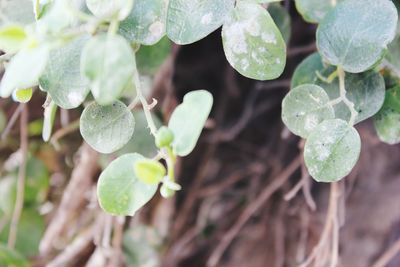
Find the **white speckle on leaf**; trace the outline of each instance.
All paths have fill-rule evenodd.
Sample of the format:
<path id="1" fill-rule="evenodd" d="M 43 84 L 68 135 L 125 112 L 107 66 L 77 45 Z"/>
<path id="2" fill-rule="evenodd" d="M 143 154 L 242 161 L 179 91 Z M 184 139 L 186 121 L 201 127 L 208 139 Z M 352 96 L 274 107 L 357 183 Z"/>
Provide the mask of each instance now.
<path id="1" fill-rule="evenodd" d="M 305 119 L 304 128 L 306 131 L 310 131 L 312 130 L 318 125 L 319 121 L 318 117 L 315 113 L 314 115 L 307 116 Z"/>
<path id="2" fill-rule="evenodd" d="M 152 23 L 149 28 L 151 35 L 157 38 L 161 35 L 162 35 L 164 27 L 164 24 L 162 22 L 158 21 L 157 21 L 153 23 Z"/>
<path id="3" fill-rule="evenodd" d="M 246 70 L 247 70 L 248 66 L 249 68 L 249 63 L 247 59 L 243 58 L 242 60 L 241 58 L 241 64 L 243 69 Z"/>
<path id="4" fill-rule="evenodd" d="M 260 35 L 260 26 L 258 22 L 254 19 L 252 20 L 251 20 L 247 23 L 246 24 L 246 29 L 247 31 L 250 35 L 255 37 Z"/>
<path id="5" fill-rule="evenodd" d="M 240 54 L 247 53 L 247 45 L 246 38 L 244 33 L 244 29 L 247 23 L 236 22 L 226 27 L 225 32 L 226 39 L 228 48 L 234 53 L 236 54 Z"/>
<path id="6" fill-rule="evenodd" d="M 268 43 L 278 44 L 277 43 L 276 36 L 272 33 L 262 33 L 262 36 L 261 36 L 263 40 L 264 41 Z"/>
<path id="7" fill-rule="evenodd" d="M 208 13 L 203 16 L 202 16 L 201 20 L 201 24 L 207 25 L 211 23 L 213 18 L 213 13 L 209 12 L 211 13 Z"/>
<path id="8" fill-rule="evenodd" d="M 70 92 L 67 97 L 70 103 L 75 106 L 75 105 L 79 105 L 83 100 L 81 94 L 80 94 L 77 92 Z"/>

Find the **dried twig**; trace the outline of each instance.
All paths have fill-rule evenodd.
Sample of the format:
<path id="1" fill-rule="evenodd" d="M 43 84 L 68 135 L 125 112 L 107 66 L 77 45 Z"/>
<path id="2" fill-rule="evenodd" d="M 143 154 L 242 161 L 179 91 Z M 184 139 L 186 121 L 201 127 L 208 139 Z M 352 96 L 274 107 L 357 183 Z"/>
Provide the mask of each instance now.
<path id="1" fill-rule="evenodd" d="M 9 133 L 17 120 L 23 109 L 25 104 L 20 104 L 13 113 L 13 114 L 10 119 L 8 123 L 1 136 L 2 141 L 3 140 L 6 139 Z"/>
<path id="2" fill-rule="evenodd" d="M 25 184 L 26 168 L 28 148 L 28 131 L 27 127 L 28 121 L 28 109 L 26 104 L 21 104 L 20 106 L 22 111 L 21 115 L 20 124 L 20 146 L 21 160 L 19 165 L 17 187 L 16 200 L 14 209 L 11 221 L 9 234 L 8 241 L 8 247 L 14 248 L 16 242 L 18 227 L 19 222 L 23 207 L 24 199 Z"/>

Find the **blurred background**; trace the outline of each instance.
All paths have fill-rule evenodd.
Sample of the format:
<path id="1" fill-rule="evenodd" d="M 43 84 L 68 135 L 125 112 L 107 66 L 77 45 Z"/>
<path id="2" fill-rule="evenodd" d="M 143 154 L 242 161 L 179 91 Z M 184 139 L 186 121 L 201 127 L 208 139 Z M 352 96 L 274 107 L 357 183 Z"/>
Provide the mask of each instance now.
<path id="1" fill-rule="evenodd" d="M 175 106 L 180 103 L 184 94 L 192 90 L 205 89 L 212 93 L 215 100 L 213 109 L 199 143 L 191 155 L 177 163 L 177 181 L 184 187 L 173 199 L 162 199 L 159 194 L 133 217 L 121 218 L 107 215 L 99 208 L 96 197 L 96 182 L 101 171 L 114 157 L 127 152 L 139 152 L 145 155 L 154 155 L 155 148 L 148 133 L 143 115 L 139 110 L 134 112 L 137 123 L 134 138 L 120 151 L 108 157 L 98 154 L 82 141 L 78 127 L 81 109 L 57 112 L 52 140 L 46 144 L 41 139 L 44 94 L 37 90 L 26 109 L 8 99 L 0 99 L 0 127 L 2 134 L 0 147 L 0 246 L 7 246 L 16 196 L 18 170 L 25 150 L 27 157 L 25 194 L 22 213 L 15 242 L 17 252 L 28 258 L 32 266 L 60 266 L 197 267 L 211 266 L 230 267 L 270 267 L 299 266 L 317 247 L 321 258 L 329 254 L 331 237 L 320 243 L 327 220 L 330 185 L 315 183 L 304 171 L 301 154 L 302 141 L 285 129 L 280 117 L 280 107 L 282 99 L 289 89 L 293 71 L 302 59 L 315 51 L 315 26 L 304 22 L 297 13 L 292 1 L 285 1 L 283 5 L 272 5 L 274 17 L 288 41 L 288 57 L 285 72 L 278 80 L 263 82 L 246 79 L 232 69 L 225 58 L 219 30 L 193 45 L 182 46 L 172 45 L 164 38 L 158 45 L 158 49 L 142 48 L 137 61 L 143 63 L 144 82 L 148 87 L 148 99 L 155 98 L 159 101 L 153 111 L 161 124 L 166 122 Z M 349 267 L 382 266 L 375 263 L 400 237 L 400 145 L 389 146 L 379 141 L 369 119 L 357 126 L 362 139 L 361 158 L 353 172 L 338 185 L 340 189 L 336 208 L 340 215 L 340 266 Z M 391 260 L 387 267 L 400 267 L 399 255 Z M 316 261 L 313 266 L 324 267 Z"/>

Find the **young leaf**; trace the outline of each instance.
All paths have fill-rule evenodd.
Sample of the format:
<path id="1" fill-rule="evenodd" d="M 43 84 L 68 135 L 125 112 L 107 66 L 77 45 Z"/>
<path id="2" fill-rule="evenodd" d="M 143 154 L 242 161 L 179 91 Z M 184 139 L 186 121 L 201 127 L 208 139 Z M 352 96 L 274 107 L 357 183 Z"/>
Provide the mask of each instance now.
<path id="1" fill-rule="evenodd" d="M 169 3 L 167 15 L 167 24 L 166 28 L 168 37 L 174 42 L 181 45 L 195 42 L 205 37 L 218 28 L 223 24 L 227 16 L 233 7 L 235 0 L 170 0 Z"/>
<path id="2" fill-rule="evenodd" d="M 90 11 L 97 17 L 104 19 L 111 19 L 109 20 L 115 19 L 122 20 L 126 18 L 132 10 L 134 0 L 111 0 L 113 1 L 107 0 L 86 0 L 86 4 Z"/>
<path id="3" fill-rule="evenodd" d="M 44 115 L 44 119 L 42 133 L 42 137 L 45 142 L 49 141 L 51 136 L 53 125 L 57 109 L 57 105 L 52 101 L 51 101 L 45 106 Z"/>
<path id="4" fill-rule="evenodd" d="M 192 152 L 197 142 L 206 121 L 212 108 L 213 98 L 211 94 L 204 90 L 200 90 L 196 91 L 193 91 L 185 95 L 182 103 L 178 106 L 176 108 L 172 114 L 168 126 L 168 128 L 173 132 L 174 138 L 172 145 L 174 153 L 180 156 L 186 156 Z"/>
<path id="5" fill-rule="evenodd" d="M 264 80 L 274 79 L 280 76 L 284 69 L 286 61 L 286 46 L 282 36 L 269 13 L 258 4 L 247 2 L 238 2 L 227 21 L 223 26 L 222 33 L 224 51 L 228 61 L 238 72 L 245 76 L 253 79 Z"/>
<path id="6" fill-rule="evenodd" d="M 7 68 L 0 85 L 0 96 L 5 98 L 10 96 L 14 90 L 19 89 L 23 89 L 33 87 L 38 84 L 38 80 L 45 68 L 48 56 L 48 48 L 45 46 L 39 46 L 41 47 L 30 48 L 24 49 L 17 53 L 12 59 L 7 67 Z"/>
<path id="7" fill-rule="evenodd" d="M 338 119 L 334 119 L 332 120 L 327 120 L 318 125 L 310 134 L 305 144 L 304 151 L 304 157 L 306 166 L 310 174 L 316 181 L 323 182 L 334 182 L 339 180 L 348 175 L 355 165 L 358 160 L 361 148 L 361 142 L 358 132 L 345 121 Z"/>
<path id="8" fill-rule="evenodd" d="M 107 106 L 101 106 L 94 102 L 87 106 L 82 113 L 80 120 L 80 131 L 82 136 L 87 143 L 96 150 L 105 154 L 111 153 L 123 147 L 133 135 L 135 122 L 132 114 L 125 104 L 119 101 L 117 101 L 112 104 Z"/>
<path id="9" fill-rule="evenodd" d="M 105 211 L 113 215 L 133 216 L 135 212 L 148 202 L 155 195 L 158 185 L 156 184 L 146 184 L 139 180 L 135 174 L 133 167 L 138 160 L 142 160 L 145 158 L 138 154 L 132 153 L 134 154 L 126 154 L 111 162 L 109 166 L 101 173 L 97 187 L 97 193 L 100 205 Z"/>
<path id="10" fill-rule="evenodd" d="M 338 3 L 344 0 L 295 0 L 295 4 L 298 11 L 307 22 L 314 23 L 320 23 L 327 13 L 335 7 L 337 3 Z"/>
<path id="11" fill-rule="evenodd" d="M 347 73 L 345 77 L 346 96 L 353 103 L 355 108 L 358 113 L 355 122 L 358 123 L 372 116 L 377 113 L 383 104 L 385 96 L 385 85 L 383 77 L 378 73 L 374 71 L 370 71 L 359 74 L 355 74 Z M 331 83 L 327 83 L 319 79 L 318 78 L 316 84 L 320 85 L 328 94 L 331 100 L 333 100 L 339 97 L 339 82 L 337 77 Z M 335 112 L 335 117 L 348 121 L 351 115 L 349 110 L 343 102 L 334 106 Z M 328 76 L 331 72 L 328 67 L 327 71 L 321 72 L 323 76 Z"/>
<path id="12" fill-rule="evenodd" d="M 155 137 L 156 146 L 159 148 L 167 147 L 173 142 L 174 138 L 173 132 L 167 127 L 166 126 L 162 126 L 157 132 L 156 136 Z"/>
<path id="13" fill-rule="evenodd" d="M 0 29 L 0 50 L 1 50 L 7 53 L 14 53 L 21 49 L 23 46 L 27 38 L 27 35 L 23 27 L 16 25 L 9 25 Z"/>
<path id="14" fill-rule="evenodd" d="M 391 144 L 396 144 L 400 143 L 400 89 L 400 85 L 387 91 L 386 93 L 385 102 L 381 109 L 374 117 L 374 125 L 378 136 L 380 140 L 386 143 Z"/>
<path id="15" fill-rule="evenodd" d="M 164 0 L 135 0 L 132 11 L 127 18 L 120 23 L 119 33 L 131 42 L 147 45 L 152 45 L 158 42 L 165 34 L 167 6 L 168 2 Z"/>
<path id="16" fill-rule="evenodd" d="M 161 182 L 163 178 L 166 174 L 166 170 L 164 166 L 159 162 L 154 160 L 148 159 L 142 159 L 144 160 L 139 160 L 135 162 L 134 168 L 135 174 L 138 178 L 141 181 L 146 184 L 157 184 Z"/>
<path id="17" fill-rule="evenodd" d="M 123 37 L 116 35 L 101 35 L 91 38 L 83 49 L 81 60 L 81 72 L 90 82 L 91 91 L 97 102 L 101 105 L 108 105 L 116 100 L 127 85 L 131 81 L 135 65 L 135 58 L 128 42 Z"/>
<path id="18" fill-rule="evenodd" d="M 29 102 L 32 97 L 33 92 L 32 88 L 27 88 L 29 89 L 18 89 L 13 92 L 12 97 L 14 101 L 21 103 L 25 103 Z"/>
<path id="19" fill-rule="evenodd" d="M 48 63 L 42 76 L 40 77 L 39 82 L 41 89 L 47 92 L 55 103 L 62 108 L 69 109 L 78 107 L 85 99 L 90 90 L 87 80 L 81 75 L 80 68 L 80 60 L 83 48 L 88 40 L 88 36 L 82 36 L 61 47 L 50 52 Z"/>
<path id="20" fill-rule="evenodd" d="M 288 44 L 290 39 L 291 33 L 291 19 L 290 15 L 286 9 L 281 5 L 278 3 L 274 3 L 269 5 L 267 9 L 278 28 L 282 35 L 283 39 L 284 39 L 286 44 Z"/>
<path id="21" fill-rule="evenodd" d="M 282 105 L 282 120 L 291 132 L 304 138 L 307 138 L 310 133 L 323 121 L 328 119 L 332 119 L 335 117 L 333 108 L 329 103 L 329 97 L 323 88 L 316 85 L 308 84 L 304 84 L 292 89 L 283 100 Z"/>
<path id="22" fill-rule="evenodd" d="M 291 88 L 294 88 L 300 85 L 305 84 L 314 84 L 316 83 L 318 79 L 317 72 L 321 72 L 325 68 L 322 61 L 320 54 L 317 52 L 315 52 L 303 60 L 296 68 L 293 74 L 291 81 Z"/>
<path id="23" fill-rule="evenodd" d="M 394 38 L 396 30 L 398 16 L 397 11 L 394 5 L 391 1 L 383 0 L 348 0 L 340 3 L 330 12 L 325 17 L 319 26 L 317 32 L 317 43 L 318 49 L 321 54 L 330 64 L 340 66 L 347 72 L 356 73 L 362 72 L 372 67 L 378 60 L 382 58 L 385 48 Z"/>

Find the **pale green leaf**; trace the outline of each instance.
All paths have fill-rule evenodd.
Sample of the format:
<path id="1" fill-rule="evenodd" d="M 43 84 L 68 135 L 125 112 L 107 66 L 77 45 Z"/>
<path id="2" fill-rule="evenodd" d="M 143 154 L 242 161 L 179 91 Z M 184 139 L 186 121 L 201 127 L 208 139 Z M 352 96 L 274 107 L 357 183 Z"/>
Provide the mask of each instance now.
<path id="1" fill-rule="evenodd" d="M 166 174 L 166 170 L 164 166 L 159 162 L 154 160 L 148 159 L 137 160 L 134 166 L 134 169 L 136 177 L 141 181 L 146 184 L 156 184 L 160 183 Z"/>
<path id="2" fill-rule="evenodd" d="M 168 147 L 173 142 L 174 138 L 173 132 L 167 127 L 166 126 L 162 126 L 157 132 L 155 137 L 155 141 L 158 148 Z"/>
<path id="3" fill-rule="evenodd" d="M 1 50 L 7 53 L 14 53 L 21 49 L 23 46 L 27 38 L 27 35 L 23 27 L 16 25 L 10 25 L 0 28 L 0 50 Z"/>
<path id="4" fill-rule="evenodd" d="M 140 73 L 144 74 L 151 75 L 155 74 L 164 61 L 166 60 L 171 51 L 171 42 L 167 37 L 163 37 L 156 45 L 148 46 L 142 45 L 136 55 L 137 66 L 140 72 Z"/>
<path id="5" fill-rule="evenodd" d="M 378 60 L 382 58 L 386 46 L 394 39 L 397 25 L 398 14 L 394 5 L 391 1 L 385 0 L 348 0 L 340 3 L 332 11 L 328 13 L 320 24 L 317 31 L 317 42 L 318 50 L 322 55 L 330 64 L 340 66 L 347 72 L 356 73 L 362 72 L 372 67 Z"/>
<path id="6" fill-rule="evenodd" d="M 102 105 L 108 105 L 115 101 L 120 95 L 124 89 L 132 79 L 133 72 L 135 67 L 135 60 L 133 52 L 130 47 L 129 43 L 122 37 L 117 35 L 101 35 L 92 38 L 88 41 L 83 50 L 81 60 L 81 71 L 84 77 L 85 77 L 89 80 L 92 94 L 98 103 Z"/>
<path id="7" fill-rule="evenodd" d="M 57 105 L 52 101 L 51 101 L 47 103 L 46 104 L 44 111 L 44 119 L 42 133 L 42 137 L 45 142 L 49 141 L 51 136 L 53 126 L 57 109 Z"/>
<path id="8" fill-rule="evenodd" d="M 131 42 L 147 45 L 152 45 L 158 42 L 165 34 L 167 6 L 168 2 L 164 0 L 135 0 L 132 11 L 127 18 L 120 23 L 119 33 Z"/>
<path id="9" fill-rule="evenodd" d="M 333 182 L 338 181 L 350 173 L 358 160 L 361 148 L 361 144 L 360 137 L 357 131 L 346 122 L 339 119 L 335 119 L 331 120 L 326 120 L 317 126 L 310 134 L 305 144 L 304 151 L 304 160 L 309 173 L 316 181 L 323 182 Z"/>
<path id="10" fill-rule="evenodd" d="M 41 47 L 29 48 L 23 49 L 14 56 L 7 67 L 7 68 L 0 85 L 0 97 L 9 97 L 15 89 L 24 89 L 33 87 L 38 84 L 38 80 L 40 76 L 43 72 L 45 68 L 48 57 L 48 48 L 45 46 L 39 46 Z"/>
<path id="11" fill-rule="evenodd" d="M 329 97 L 322 87 L 311 84 L 304 84 L 293 89 L 287 94 L 282 103 L 282 120 L 291 132 L 304 138 L 307 138 L 310 133 L 323 121 L 329 119 L 333 119 L 335 116 L 333 108 L 329 103 Z"/>
<path id="12" fill-rule="evenodd" d="M 100 205 L 105 211 L 113 215 L 133 216 L 135 212 L 148 202 L 155 194 L 158 186 L 146 184 L 140 181 L 135 174 L 133 166 L 139 160 L 145 159 L 144 157 L 138 154 L 125 154 L 115 160 L 104 170 L 100 176 L 97 187 L 97 193 Z"/>
<path id="13" fill-rule="evenodd" d="M 295 4 L 298 11 L 307 22 L 314 23 L 320 23 L 327 13 L 335 7 L 337 3 L 338 3 L 344 0 L 295 0 Z"/>
<path id="14" fill-rule="evenodd" d="M 107 106 L 101 106 L 94 102 L 87 106 L 82 113 L 80 120 L 80 131 L 82 136 L 87 143 L 96 150 L 105 154 L 111 153 L 121 148 L 129 141 L 133 134 L 135 123 L 134 118 L 132 114 L 125 104 L 119 101 L 117 101 L 112 104 Z"/>
<path id="15" fill-rule="evenodd" d="M 48 63 L 42 76 L 40 77 L 39 82 L 41 89 L 47 92 L 55 103 L 62 108 L 69 109 L 78 107 L 85 99 L 90 90 L 87 80 L 81 75 L 80 68 L 80 59 L 82 52 L 84 46 L 88 40 L 88 36 L 82 36 L 61 47 L 51 51 L 49 57 Z"/>
<path id="16" fill-rule="evenodd" d="M 26 25 L 35 22 L 35 18 L 33 10 L 33 5 L 32 0 L 2 0 L 0 3 L 0 12 L 2 16 L 0 16 L 0 25 L 13 24 L 19 24 Z"/>
<path id="17" fill-rule="evenodd" d="M 86 4 L 90 11 L 97 17 L 104 19 L 111 19 L 109 20 L 116 19 L 123 20 L 128 16 L 132 9 L 134 1 L 132 0 L 111 0 L 113 1 L 107 0 L 86 0 Z"/>
<path id="18" fill-rule="evenodd" d="M 222 33 L 224 51 L 228 61 L 238 72 L 247 77 L 260 80 L 267 80 L 274 79 L 280 76 L 284 69 L 286 61 L 286 46 L 282 36 L 269 13 L 258 4 L 247 2 L 238 2 L 227 21 L 223 26 Z"/>
<path id="19" fill-rule="evenodd" d="M 374 125 L 378 136 L 380 140 L 386 143 L 391 144 L 396 144 L 400 143 L 400 87 L 398 86 L 387 91 L 386 93 L 385 102 L 381 109 L 374 117 Z"/>
<path id="20" fill-rule="evenodd" d="M 172 114 L 168 126 L 168 128 L 173 132 L 174 138 L 172 145 L 174 153 L 180 156 L 186 156 L 191 153 L 195 146 L 201 133 L 212 107 L 213 99 L 212 95 L 208 92 L 204 90 L 199 90 L 197 91 L 193 91 L 185 95 L 182 103 L 178 105 Z"/>
<path id="21" fill-rule="evenodd" d="M 346 95 L 349 100 L 354 103 L 354 106 L 358 114 L 355 121 L 357 123 L 367 119 L 377 113 L 383 104 L 385 96 L 385 85 L 383 77 L 378 73 L 374 71 L 370 71 L 359 74 L 346 73 L 345 79 Z M 318 78 L 316 84 L 320 85 L 328 94 L 332 101 L 340 96 L 339 83 L 338 78 L 335 78 L 331 83 L 327 83 L 319 79 Z M 343 102 L 334 106 L 335 112 L 335 117 L 338 118 L 349 121 L 351 114 L 347 106 Z M 322 72 L 322 76 L 327 76 L 331 73 L 329 67 L 327 71 Z"/>
<path id="22" fill-rule="evenodd" d="M 207 36 L 221 26 L 225 21 L 227 16 L 235 4 L 233 0 L 170 0 L 169 3 L 167 17 L 167 24 L 166 28 L 168 37 L 174 42 L 178 44 L 187 44 L 195 42 Z"/>
<path id="23" fill-rule="evenodd" d="M 302 84 L 314 84 L 317 82 L 318 78 L 316 72 L 321 72 L 325 68 L 322 61 L 321 57 L 318 52 L 315 52 L 304 59 L 296 68 L 293 74 L 291 81 L 291 88 L 294 88 Z"/>

